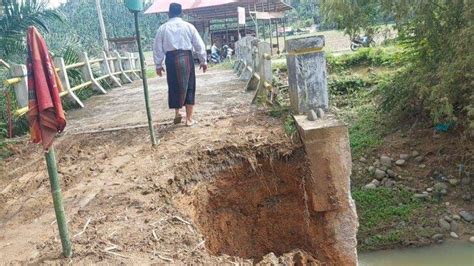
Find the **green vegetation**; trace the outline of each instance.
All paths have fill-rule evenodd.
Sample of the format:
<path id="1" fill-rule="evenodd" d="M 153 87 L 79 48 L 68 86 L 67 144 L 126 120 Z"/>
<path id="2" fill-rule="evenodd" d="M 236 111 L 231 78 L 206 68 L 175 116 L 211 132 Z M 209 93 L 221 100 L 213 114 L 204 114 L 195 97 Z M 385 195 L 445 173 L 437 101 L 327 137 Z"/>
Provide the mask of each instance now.
<path id="1" fill-rule="evenodd" d="M 86 49 L 89 53 L 94 54 L 103 50 L 99 27 L 98 18 L 95 0 L 77 0 L 73 1 L 69 1 L 62 5 L 57 9 L 65 16 L 65 23 L 59 24 L 54 22 L 55 32 L 58 35 L 75 36 Z M 101 0 L 101 5 L 103 13 L 106 30 L 109 38 L 134 37 L 134 24 L 133 15 L 125 6 L 123 0 Z M 141 33 L 143 40 L 144 50 L 151 50 L 152 42 L 158 28 L 165 19 L 164 15 L 144 15 L 142 12 L 139 16 L 140 22 Z M 147 3 L 148 7 L 152 3 Z"/>
<path id="2" fill-rule="evenodd" d="M 434 222 L 429 219 L 424 219 L 421 217 L 429 217 L 429 213 L 434 211 L 429 209 L 426 204 L 412 197 L 412 193 L 402 189 L 391 189 L 382 187 L 375 189 L 365 189 L 355 190 L 352 194 L 356 203 L 359 219 L 359 225 L 358 239 L 359 245 L 358 250 L 362 251 L 384 249 L 396 247 L 423 238 L 429 238 L 436 232 L 433 228 Z"/>
<path id="3" fill-rule="evenodd" d="M 430 117 L 433 123 L 456 123 L 467 128 L 474 128 L 474 105 L 472 87 L 474 68 L 474 55 L 471 48 L 474 37 L 474 26 L 472 22 L 474 17 L 474 5 L 468 1 L 460 0 L 445 1 L 441 0 L 409 2 L 405 1 L 377 0 L 354 1 L 340 0 L 331 1 L 324 0 L 321 7 L 328 12 L 327 20 L 337 23 L 338 27 L 345 30 L 351 36 L 362 31 L 371 35 L 377 30 L 376 22 L 381 20 L 386 21 L 391 20 L 395 22 L 394 27 L 398 32 L 398 43 L 402 49 L 400 60 L 402 67 L 398 73 L 380 87 L 382 100 L 381 109 L 391 117 L 401 121 L 416 117 Z"/>

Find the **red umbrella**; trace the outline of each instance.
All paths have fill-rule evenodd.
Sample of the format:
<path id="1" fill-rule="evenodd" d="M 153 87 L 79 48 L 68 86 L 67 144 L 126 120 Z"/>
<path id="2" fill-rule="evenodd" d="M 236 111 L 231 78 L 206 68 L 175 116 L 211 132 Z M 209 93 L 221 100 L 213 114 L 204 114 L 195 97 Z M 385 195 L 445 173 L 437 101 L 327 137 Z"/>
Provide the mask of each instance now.
<path id="1" fill-rule="evenodd" d="M 222 5 L 239 2 L 236 0 L 156 0 L 145 12 L 145 14 L 157 13 L 161 13 L 168 12 L 170 3 L 178 3 L 182 5 L 183 10 L 197 9 L 200 8 Z"/>

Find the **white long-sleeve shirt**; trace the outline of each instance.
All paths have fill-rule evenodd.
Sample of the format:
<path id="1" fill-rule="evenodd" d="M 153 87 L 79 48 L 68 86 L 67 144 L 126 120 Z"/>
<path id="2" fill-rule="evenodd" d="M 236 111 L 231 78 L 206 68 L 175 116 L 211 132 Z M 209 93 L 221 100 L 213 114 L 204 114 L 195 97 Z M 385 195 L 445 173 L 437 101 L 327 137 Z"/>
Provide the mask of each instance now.
<path id="1" fill-rule="evenodd" d="M 164 64 L 164 60 L 167 52 L 177 50 L 194 50 L 198 55 L 201 64 L 207 64 L 207 55 L 205 45 L 196 28 L 191 24 L 178 17 L 171 18 L 171 19 L 159 28 L 156 35 L 153 49 L 154 61 L 157 68 L 163 68 Z"/>

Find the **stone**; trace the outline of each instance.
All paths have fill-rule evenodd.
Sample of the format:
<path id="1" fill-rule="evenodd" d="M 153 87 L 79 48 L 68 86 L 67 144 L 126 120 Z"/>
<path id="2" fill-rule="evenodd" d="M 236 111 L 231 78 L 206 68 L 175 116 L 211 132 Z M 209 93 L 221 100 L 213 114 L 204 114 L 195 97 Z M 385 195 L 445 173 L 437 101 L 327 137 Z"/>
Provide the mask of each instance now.
<path id="1" fill-rule="evenodd" d="M 358 160 L 361 162 L 367 162 L 367 159 L 364 157 L 362 157 Z"/>
<path id="2" fill-rule="evenodd" d="M 454 216 L 453 214 L 453 220 L 454 220 L 458 221 L 462 219 L 461 218 L 459 215 L 455 214 Z"/>
<path id="3" fill-rule="evenodd" d="M 433 190 L 433 188 L 431 187 L 429 188 L 427 188 L 426 191 L 428 192 L 432 192 Z"/>
<path id="4" fill-rule="evenodd" d="M 464 185 L 468 185 L 472 182 L 471 181 L 470 177 L 465 177 L 461 179 L 461 183 Z"/>
<path id="5" fill-rule="evenodd" d="M 278 257 L 272 252 L 270 252 L 262 258 L 262 260 L 257 264 L 262 265 L 280 265 L 280 263 Z"/>
<path id="6" fill-rule="evenodd" d="M 368 184 L 363 187 L 366 189 L 376 189 L 377 187 L 375 184 L 371 183 Z"/>
<path id="7" fill-rule="evenodd" d="M 424 157 L 422 156 L 418 156 L 416 157 L 415 157 L 414 161 L 419 164 L 424 160 Z"/>
<path id="8" fill-rule="evenodd" d="M 458 239 L 459 237 L 455 232 L 451 232 L 450 235 L 452 238 Z"/>
<path id="9" fill-rule="evenodd" d="M 462 199 L 465 201 L 471 201 L 472 197 L 472 196 L 468 191 L 468 193 L 462 196 Z"/>
<path id="10" fill-rule="evenodd" d="M 415 194 L 414 193 L 414 198 L 421 199 L 427 199 L 429 198 L 429 194 L 419 193 Z"/>
<path id="11" fill-rule="evenodd" d="M 316 111 L 317 117 L 320 119 L 324 119 L 325 117 L 325 113 L 323 109 L 322 108 L 318 108 Z"/>
<path id="12" fill-rule="evenodd" d="M 447 189 L 442 189 L 440 192 L 440 194 L 445 195 L 449 194 L 448 193 Z"/>
<path id="13" fill-rule="evenodd" d="M 471 236 L 469 239 L 469 240 L 473 245 L 474 243 L 474 236 Z"/>
<path id="14" fill-rule="evenodd" d="M 474 216 L 470 213 L 466 211 L 460 211 L 459 214 L 462 218 L 464 220 L 468 222 L 472 222 L 474 220 Z"/>
<path id="15" fill-rule="evenodd" d="M 406 161 L 402 159 L 398 160 L 394 163 L 398 166 L 404 166 L 406 163 Z"/>
<path id="16" fill-rule="evenodd" d="M 451 221 L 450 224 L 451 227 L 450 228 L 451 231 L 454 232 L 458 232 L 459 228 L 459 224 L 455 221 Z"/>
<path id="17" fill-rule="evenodd" d="M 383 179 L 386 175 L 387 174 L 383 171 L 379 169 L 376 169 L 375 172 L 375 177 L 380 180 L 381 179 Z"/>
<path id="18" fill-rule="evenodd" d="M 448 187 L 447 186 L 445 183 L 437 182 L 439 183 L 436 183 L 433 187 L 434 190 L 439 192 L 443 190 L 443 189 L 447 190 Z"/>
<path id="19" fill-rule="evenodd" d="M 442 234 L 436 234 L 432 236 L 432 239 L 438 241 L 438 240 L 442 240 L 444 239 L 444 235 Z"/>
<path id="20" fill-rule="evenodd" d="M 458 179 L 449 179 L 448 182 L 453 186 L 455 186 L 459 184 L 460 182 L 460 180 Z"/>
<path id="21" fill-rule="evenodd" d="M 381 164 L 387 167 L 391 167 L 392 165 L 392 160 L 393 162 L 392 158 L 389 157 L 385 155 L 382 155 L 380 159 Z"/>
<path id="22" fill-rule="evenodd" d="M 451 227 L 450 223 L 445 220 L 446 219 L 440 218 L 439 221 L 439 226 L 444 230 L 448 231 L 452 228 Z"/>
<path id="23" fill-rule="evenodd" d="M 316 121 L 318 118 L 316 112 L 314 110 L 310 110 L 308 113 L 307 119 L 310 121 Z"/>
<path id="24" fill-rule="evenodd" d="M 409 160 L 410 156 L 409 154 L 400 154 L 400 159 L 405 160 Z"/>
<path id="25" fill-rule="evenodd" d="M 385 183 L 384 184 L 385 187 L 390 188 L 394 187 L 396 184 L 396 182 L 390 179 L 387 179 Z"/>
<path id="26" fill-rule="evenodd" d="M 420 153 L 419 152 L 415 150 L 416 151 L 413 151 L 411 155 L 412 157 L 416 157 L 420 155 Z"/>
<path id="27" fill-rule="evenodd" d="M 287 60 L 289 91 L 291 107 L 296 113 L 305 113 L 312 109 L 316 110 L 320 108 L 327 111 L 329 107 L 329 95 L 328 91 L 326 59 L 324 52 L 318 51 L 297 54 L 301 51 L 308 51 L 308 49 L 323 48 L 325 43 L 325 37 L 322 35 L 288 39 L 285 46 L 288 52 Z"/>
<path id="28" fill-rule="evenodd" d="M 385 172 L 387 173 L 389 177 L 394 178 L 398 177 L 397 176 L 397 175 L 393 170 L 389 169 Z"/>
<path id="29" fill-rule="evenodd" d="M 375 174 L 375 167 L 371 166 L 368 168 L 369 173 L 373 174 L 374 172 Z"/>
<path id="30" fill-rule="evenodd" d="M 376 179 L 373 179 L 371 182 L 371 183 L 376 185 L 377 186 L 381 185 L 380 184 L 380 181 Z"/>
<path id="31" fill-rule="evenodd" d="M 445 217 L 444 215 L 444 219 L 449 222 L 451 223 L 452 221 L 451 217 L 450 217 L 446 215 Z"/>

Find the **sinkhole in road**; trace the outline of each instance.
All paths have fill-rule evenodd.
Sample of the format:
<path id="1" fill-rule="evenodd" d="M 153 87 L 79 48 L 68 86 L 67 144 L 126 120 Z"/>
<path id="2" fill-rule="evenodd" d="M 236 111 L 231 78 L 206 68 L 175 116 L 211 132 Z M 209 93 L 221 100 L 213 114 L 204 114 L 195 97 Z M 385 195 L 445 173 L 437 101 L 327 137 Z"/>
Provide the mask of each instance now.
<path id="1" fill-rule="evenodd" d="M 308 209 L 308 199 L 304 180 L 310 177 L 304 153 L 299 154 L 283 159 L 259 159 L 254 163 L 243 162 L 217 172 L 206 182 L 196 185 L 191 192 L 185 196 L 185 204 L 192 207 L 191 216 L 194 222 L 206 239 L 206 246 L 212 255 L 227 255 L 258 260 L 270 252 L 280 256 L 298 249 L 306 251 L 316 255 L 321 236 L 319 225 L 315 220 L 319 217 L 310 217 Z M 309 256 L 306 262 L 311 262 L 313 257 Z"/>

